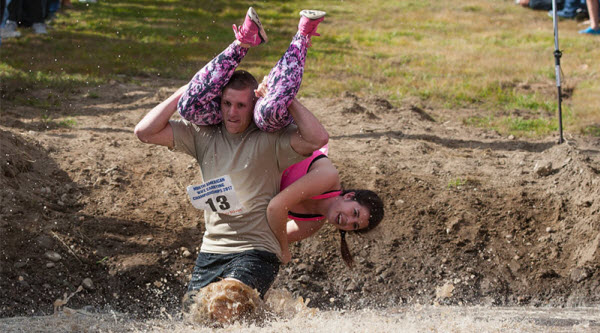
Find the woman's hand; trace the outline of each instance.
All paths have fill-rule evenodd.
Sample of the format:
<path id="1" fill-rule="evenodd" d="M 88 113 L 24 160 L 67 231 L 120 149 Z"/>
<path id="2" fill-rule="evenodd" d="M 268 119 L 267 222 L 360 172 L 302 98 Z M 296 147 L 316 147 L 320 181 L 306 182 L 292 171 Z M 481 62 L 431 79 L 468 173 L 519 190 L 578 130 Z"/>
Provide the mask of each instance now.
<path id="1" fill-rule="evenodd" d="M 284 249 L 286 250 L 282 250 L 282 256 L 281 261 L 283 266 L 291 261 L 291 254 L 289 250 L 290 249 Z"/>

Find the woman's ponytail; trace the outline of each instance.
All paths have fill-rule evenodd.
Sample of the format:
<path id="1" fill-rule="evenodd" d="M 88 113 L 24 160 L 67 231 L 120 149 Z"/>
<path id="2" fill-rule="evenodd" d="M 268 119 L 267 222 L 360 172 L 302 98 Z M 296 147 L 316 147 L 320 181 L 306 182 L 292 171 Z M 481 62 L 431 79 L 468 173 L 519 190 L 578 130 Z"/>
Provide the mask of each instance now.
<path id="1" fill-rule="evenodd" d="M 349 268 L 352 268 L 354 263 L 353 258 L 349 250 L 347 243 L 345 239 L 346 233 L 347 232 L 343 230 L 339 230 L 341 239 L 340 244 L 341 248 L 341 252 L 342 258 L 346 264 Z"/>

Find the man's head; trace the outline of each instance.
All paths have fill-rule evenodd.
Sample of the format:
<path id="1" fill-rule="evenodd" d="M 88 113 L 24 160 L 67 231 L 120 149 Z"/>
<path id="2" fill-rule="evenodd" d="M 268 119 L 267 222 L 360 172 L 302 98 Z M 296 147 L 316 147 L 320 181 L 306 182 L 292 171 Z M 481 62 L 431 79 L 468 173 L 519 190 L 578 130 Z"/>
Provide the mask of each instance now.
<path id="1" fill-rule="evenodd" d="M 245 131 L 253 120 L 253 112 L 256 99 L 254 91 L 258 86 L 257 80 L 249 73 L 243 70 L 239 70 L 234 72 L 231 78 L 224 88 L 221 98 L 221 110 L 224 124 L 228 132 L 234 134 L 241 133 Z"/>

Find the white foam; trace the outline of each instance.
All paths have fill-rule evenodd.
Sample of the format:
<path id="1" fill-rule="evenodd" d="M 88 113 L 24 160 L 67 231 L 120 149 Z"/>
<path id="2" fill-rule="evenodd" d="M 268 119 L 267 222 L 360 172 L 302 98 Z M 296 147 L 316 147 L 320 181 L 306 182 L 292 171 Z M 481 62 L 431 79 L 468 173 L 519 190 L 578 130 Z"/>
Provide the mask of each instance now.
<path id="1" fill-rule="evenodd" d="M 280 318 L 267 322 L 262 325 L 237 323 L 218 329 L 188 324 L 177 318 L 173 319 L 133 320 L 122 314 L 110 313 L 92 314 L 81 311 L 65 311 L 55 316 L 6 318 L 0 319 L 0 332 L 72 332 L 77 331 L 100 332 L 158 332 L 171 333 L 204 332 L 353 332 L 477 332 L 600 332 L 600 307 L 559 309 L 555 308 L 505 307 L 492 308 L 482 307 L 411 306 L 407 307 L 379 310 L 300 311 L 294 317 L 286 319 Z"/>

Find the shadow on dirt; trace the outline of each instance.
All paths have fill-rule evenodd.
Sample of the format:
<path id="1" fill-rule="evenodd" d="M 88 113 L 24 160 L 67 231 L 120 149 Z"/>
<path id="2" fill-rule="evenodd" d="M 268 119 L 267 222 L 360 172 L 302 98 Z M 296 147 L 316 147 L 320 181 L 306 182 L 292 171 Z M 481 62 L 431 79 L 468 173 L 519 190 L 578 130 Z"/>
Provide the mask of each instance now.
<path id="1" fill-rule="evenodd" d="M 352 138 L 356 139 L 375 138 L 379 138 L 387 136 L 395 138 L 419 141 L 426 141 L 444 146 L 448 148 L 458 148 L 481 149 L 483 150 L 488 149 L 500 151 L 517 151 L 542 152 L 556 145 L 554 142 L 530 142 L 519 140 L 514 140 L 487 142 L 472 140 L 465 140 L 445 138 L 433 135 L 421 134 L 405 134 L 400 131 L 386 131 L 380 132 L 361 133 L 344 135 L 332 136 L 331 139 L 343 139 Z"/>

